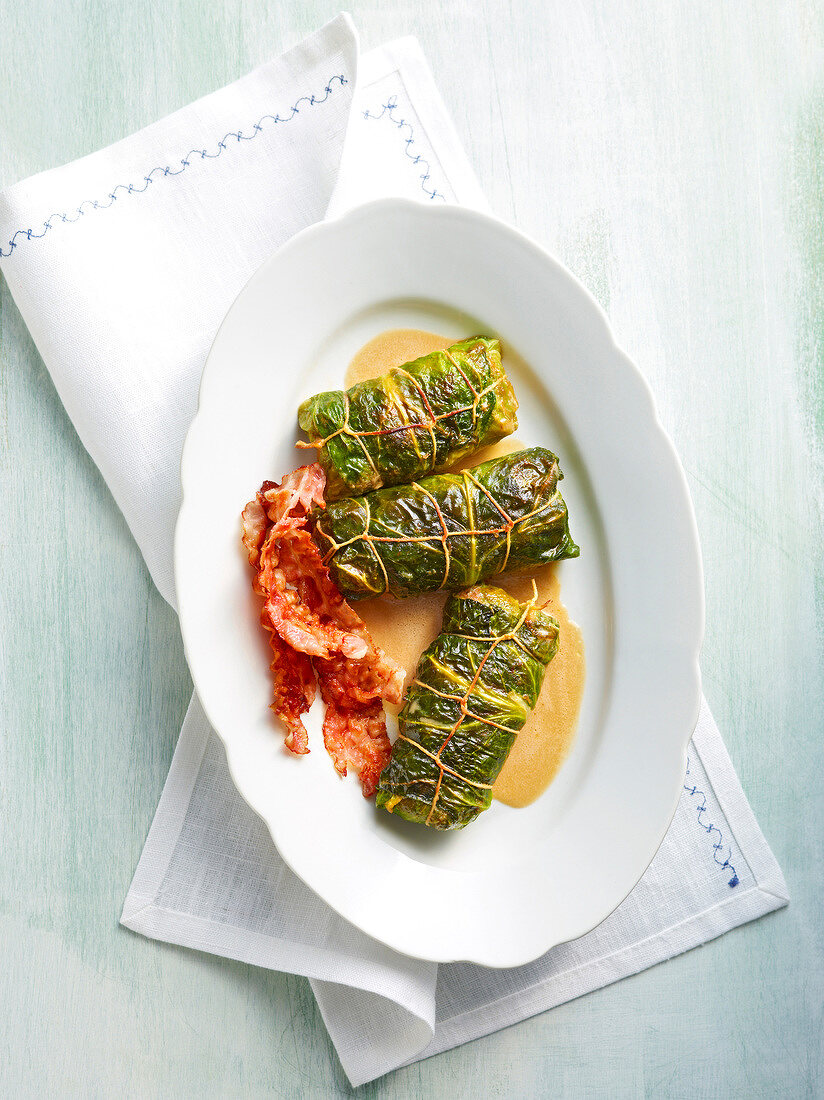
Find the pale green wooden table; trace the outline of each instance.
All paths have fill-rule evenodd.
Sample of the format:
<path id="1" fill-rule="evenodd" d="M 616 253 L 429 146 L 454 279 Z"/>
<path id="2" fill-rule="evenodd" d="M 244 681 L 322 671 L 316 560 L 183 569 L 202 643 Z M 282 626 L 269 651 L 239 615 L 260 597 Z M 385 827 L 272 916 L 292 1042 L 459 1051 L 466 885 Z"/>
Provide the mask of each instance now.
<path id="1" fill-rule="evenodd" d="M 551 247 L 590 287 L 608 311 L 619 339 L 649 378 L 688 472 L 702 534 L 708 604 L 704 687 L 757 816 L 784 869 L 793 899 L 790 908 L 636 977 L 367 1086 L 363 1096 L 739 1097 L 824 1096 L 824 910 L 823 893 L 824 651 L 824 477 L 824 4 L 819 0 L 674 0 L 656 5 L 629 0 L 487 0 L 478 4 L 374 1 L 352 5 L 366 47 L 409 32 L 418 35 L 493 208 Z M 83 451 L 4 284 L 0 304 L 1 401 L 2 739 L 0 743 L 0 1094 L 7 1096 L 324 1096 L 350 1093 L 306 982 L 148 941 L 118 928 L 118 915 L 162 787 L 190 690 L 176 619 L 157 594 L 99 474 Z M 168 0 L 107 4 L 93 0 L 0 0 L 0 187 L 98 148 L 245 72 L 336 14 L 335 0 Z"/>

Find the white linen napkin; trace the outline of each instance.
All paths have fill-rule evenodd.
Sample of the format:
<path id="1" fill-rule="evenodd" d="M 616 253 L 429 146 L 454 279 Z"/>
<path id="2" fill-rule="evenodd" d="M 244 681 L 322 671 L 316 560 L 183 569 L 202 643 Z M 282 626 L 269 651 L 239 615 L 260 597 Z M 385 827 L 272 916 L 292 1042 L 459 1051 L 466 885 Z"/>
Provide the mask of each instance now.
<path id="1" fill-rule="evenodd" d="M 0 266 L 81 438 L 107 479 L 163 596 L 174 602 L 170 547 L 178 503 L 178 464 L 183 437 L 194 410 L 200 372 L 214 332 L 235 295 L 263 260 L 298 230 L 330 213 L 385 194 L 481 206 L 485 203 L 415 41 L 406 38 L 358 59 L 354 28 L 343 15 L 280 59 L 108 149 L 14 186 L 0 195 Z M 524 967 L 496 971 L 468 964 L 435 965 L 406 958 L 375 942 L 338 917 L 284 866 L 263 824 L 233 788 L 220 743 L 194 698 L 187 713 L 166 785 L 123 910 L 122 923 L 144 935 L 309 977 L 346 1074 L 356 1086 L 403 1064 L 478 1037 L 669 958 L 788 902 L 784 880 L 753 816 L 705 703 L 693 738 L 682 798 L 667 837 L 643 879 L 622 905 L 596 930 Z"/>

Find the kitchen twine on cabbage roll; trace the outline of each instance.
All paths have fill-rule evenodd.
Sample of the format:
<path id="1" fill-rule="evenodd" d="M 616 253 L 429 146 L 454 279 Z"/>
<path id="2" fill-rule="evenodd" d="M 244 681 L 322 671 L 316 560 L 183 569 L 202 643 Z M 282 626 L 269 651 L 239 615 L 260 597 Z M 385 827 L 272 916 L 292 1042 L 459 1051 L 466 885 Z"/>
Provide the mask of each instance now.
<path id="1" fill-rule="evenodd" d="M 368 494 L 359 499 L 366 509 L 365 531 L 339 543 L 323 529 L 322 535 L 330 544 L 330 549 L 323 555 L 323 561 L 326 565 L 338 551 L 359 541 L 366 543 L 381 569 L 387 591 L 390 583 L 385 565 L 374 544 L 379 543 L 393 544 L 419 542 L 433 543 L 440 541 L 444 556 L 444 576 L 437 590 L 442 590 L 448 582 L 451 559 L 448 540 L 453 537 L 496 535 L 506 534 L 506 552 L 499 573 L 505 570 L 511 549 L 512 531 L 514 527 L 531 519 L 555 505 L 552 499 L 517 519 L 512 518 L 488 490 L 468 471 L 461 471 L 464 482 L 473 484 L 485 495 L 505 521 L 504 526 L 484 529 L 471 529 L 449 530 L 437 500 L 424 486 L 417 482 L 411 482 L 410 487 L 420 491 L 432 501 L 442 528 L 440 536 L 430 534 L 418 536 L 373 536 L 369 530 L 371 516 Z"/>
<path id="2" fill-rule="evenodd" d="M 529 614 L 537 605 L 538 595 L 537 582 L 532 578 L 533 596 L 524 606 L 522 614 L 513 628 L 504 634 L 487 636 L 481 635 L 453 634 L 451 636 L 478 642 L 491 642 L 463 696 L 451 695 L 442 692 L 416 678 L 412 685 L 428 691 L 446 700 L 458 703 L 460 708 L 460 716 L 438 749 L 437 753 L 432 753 L 419 742 L 407 737 L 401 732 L 398 737 L 431 759 L 439 769 L 438 779 L 425 824 L 429 825 L 437 803 L 445 772 L 469 786 L 481 790 L 493 790 L 493 784 L 483 783 L 468 778 L 443 763 L 441 754 L 451 739 L 457 732 L 465 719 L 469 718 L 505 732 L 517 734 L 517 730 L 476 714 L 468 709 L 467 702 L 478 681 L 485 663 L 499 644 L 509 640 L 519 646 L 529 657 L 533 656 L 516 635 Z"/>
<path id="3" fill-rule="evenodd" d="M 473 432 L 477 425 L 478 417 L 478 406 L 482 398 L 502 385 L 511 385 L 505 373 L 478 392 L 448 348 L 442 351 L 463 379 L 473 396 L 473 403 L 435 415 L 423 388 L 410 372 L 402 366 L 394 367 L 391 372 L 407 377 L 415 388 L 429 416 L 429 420 L 406 424 L 391 428 L 359 431 L 351 427 L 349 420 L 351 408 L 348 390 L 343 390 L 344 406 L 344 423 L 328 436 L 315 442 L 298 440 L 295 445 L 299 449 L 323 449 L 332 440 L 341 435 L 346 435 L 357 442 L 364 454 L 373 472 L 380 477 L 380 473 L 364 442 L 364 438 L 396 434 L 407 431 L 415 432 L 422 428 L 428 432 L 432 445 L 431 473 L 435 473 L 437 456 L 437 441 L 434 430 L 439 422 L 471 410 Z"/>

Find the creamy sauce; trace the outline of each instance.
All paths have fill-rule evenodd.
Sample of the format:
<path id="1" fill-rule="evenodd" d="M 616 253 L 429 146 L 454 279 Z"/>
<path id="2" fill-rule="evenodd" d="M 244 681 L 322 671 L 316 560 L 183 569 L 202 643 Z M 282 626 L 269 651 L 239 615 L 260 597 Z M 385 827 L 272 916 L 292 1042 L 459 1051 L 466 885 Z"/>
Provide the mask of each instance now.
<path id="1" fill-rule="evenodd" d="M 393 367 L 403 365 L 431 352 L 444 349 L 451 346 L 455 341 L 422 330 L 412 329 L 396 329 L 386 331 L 368 342 L 358 351 L 347 368 L 344 378 L 344 387 L 348 388 L 362 381 L 380 376 Z"/>
<path id="2" fill-rule="evenodd" d="M 513 807 L 526 807 L 543 793 L 555 777 L 570 749 L 576 732 L 585 679 L 585 654 L 581 630 L 570 618 L 560 599 L 560 586 L 556 566 L 542 566 L 531 575 L 495 577 L 494 582 L 522 601 L 532 597 L 532 575 L 538 586 L 538 606 L 544 605 L 560 624 L 559 645 L 555 656 L 547 667 L 537 705 L 518 735 L 493 789 L 493 797 Z"/>
<path id="3" fill-rule="evenodd" d="M 584 646 L 579 626 L 571 621 L 560 599 L 560 586 L 555 566 L 549 565 L 527 574 L 496 577 L 488 581 L 503 588 L 522 601 L 531 598 L 533 576 L 538 587 L 538 606 L 545 604 L 560 625 L 559 648 L 546 672 L 538 702 L 515 743 L 492 791 L 495 798 L 513 807 L 526 807 L 543 793 L 555 777 L 574 739 L 583 691 L 585 671 Z M 356 606 L 376 643 L 406 669 L 407 683 L 412 679 L 420 655 L 439 633 L 446 593 L 438 592 L 399 601 L 386 597 L 358 602 Z M 367 343 L 354 357 L 344 376 L 347 387 L 431 352 L 450 346 L 455 341 L 414 328 L 387 331 Z M 511 437 L 480 451 L 458 465 L 458 469 L 523 449 L 526 444 Z"/>

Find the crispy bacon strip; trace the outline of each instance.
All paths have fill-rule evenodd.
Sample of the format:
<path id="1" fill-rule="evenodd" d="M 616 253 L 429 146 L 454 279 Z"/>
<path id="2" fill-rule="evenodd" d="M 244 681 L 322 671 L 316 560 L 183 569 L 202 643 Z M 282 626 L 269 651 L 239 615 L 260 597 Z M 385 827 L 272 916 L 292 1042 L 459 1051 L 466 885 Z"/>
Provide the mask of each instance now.
<path id="1" fill-rule="evenodd" d="M 297 529 L 282 534 L 277 541 L 279 569 L 271 573 L 275 583 L 270 586 L 267 606 L 276 628 L 293 647 L 314 657 L 328 658 L 337 652 L 357 661 L 367 655 L 369 645 L 362 633 L 364 624 L 340 595 L 330 579 L 319 552 L 307 530 Z M 262 553 L 265 558 L 270 544 L 269 539 Z"/>
<path id="2" fill-rule="evenodd" d="M 348 766 L 352 766 L 359 776 L 364 797 L 369 798 L 374 795 L 381 772 L 388 763 L 391 755 L 391 745 L 386 730 L 385 714 L 380 701 L 354 710 L 339 710 L 334 703 L 327 700 L 327 708 L 323 726 L 324 743 L 338 773 L 346 777 Z M 321 693 L 323 697 L 324 681 L 321 677 Z"/>
<path id="3" fill-rule="evenodd" d="M 371 796 L 390 752 L 381 699 L 399 703 L 403 689 L 404 672 L 374 644 L 362 620 L 339 593 L 306 526 L 313 505 L 324 507 L 325 474 L 315 463 L 286 475 L 280 484 L 267 481 L 242 513 L 242 539 L 255 572 L 254 589 L 265 600 L 260 622 L 269 633 L 273 652 L 274 701 L 272 707 L 287 727 L 286 746 L 298 754 L 309 752 L 308 739 L 301 717 L 313 704 L 316 674 L 327 709 L 323 738 L 337 770 L 343 776 L 351 765 L 360 776 L 365 797 Z"/>
<path id="4" fill-rule="evenodd" d="M 339 657 L 313 661 L 326 711 L 323 728 L 324 742 L 339 774 L 345 777 L 348 766 L 352 766 L 359 776 L 365 798 L 373 795 L 381 772 L 389 761 L 392 748 L 386 730 L 385 716 L 381 699 L 400 703 L 403 687 L 403 671 L 393 664 L 379 648 L 375 647 L 376 660 L 353 662 Z"/>
<path id="5" fill-rule="evenodd" d="M 263 544 L 268 523 L 265 509 L 258 499 L 259 495 L 248 503 L 241 514 L 242 540 L 248 554 L 250 565 L 257 566 L 260 559 L 260 549 Z"/>
<path id="6" fill-rule="evenodd" d="M 251 564 L 258 569 L 254 589 L 264 598 L 273 629 L 293 648 L 311 656 L 328 657 L 334 653 L 342 653 L 355 659 L 365 656 L 368 647 L 363 638 L 350 631 L 346 626 L 363 627 L 362 622 L 340 595 L 331 580 L 306 526 L 313 503 L 323 507 L 324 472 L 316 463 L 286 475 L 281 483 L 264 482 L 255 500 L 248 504 L 242 513 L 243 539 Z"/>
<path id="7" fill-rule="evenodd" d="M 322 696 L 327 708 L 323 728 L 324 742 L 339 774 L 346 776 L 348 766 L 352 766 L 359 776 L 365 798 L 373 795 L 382 770 L 390 762 L 391 746 L 386 730 L 385 716 L 381 699 L 399 704 L 403 692 L 404 672 L 376 646 L 373 661 L 351 662 L 339 657 L 314 661 Z"/>
<path id="8" fill-rule="evenodd" d="M 373 655 L 370 660 L 354 662 L 339 656 L 313 662 L 321 684 L 323 698 L 327 703 L 331 700 L 338 709 L 351 709 L 367 705 L 377 700 L 383 700 L 395 704 L 401 703 L 405 673 L 378 647 L 373 644 Z"/>
<path id="9" fill-rule="evenodd" d="M 309 750 L 307 733 L 300 716 L 308 712 L 316 696 L 316 683 L 311 661 L 306 655 L 295 651 L 272 629 L 264 612 L 261 617 L 262 624 L 270 633 L 270 644 L 273 651 L 273 658 L 270 667 L 274 680 L 274 697 L 271 708 L 286 726 L 285 746 L 296 755 L 308 754 Z"/>
<path id="10" fill-rule="evenodd" d="M 325 474 L 317 463 L 300 468 L 286 475 L 280 484 L 270 481 L 264 481 L 255 499 L 247 505 L 242 514 L 244 544 L 249 552 L 250 564 L 257 565 L 257 553 L 262 545 L 270 523 L 275 537 L 296 524 L 303 526 L 313 505 L 324 507 Z"/>

